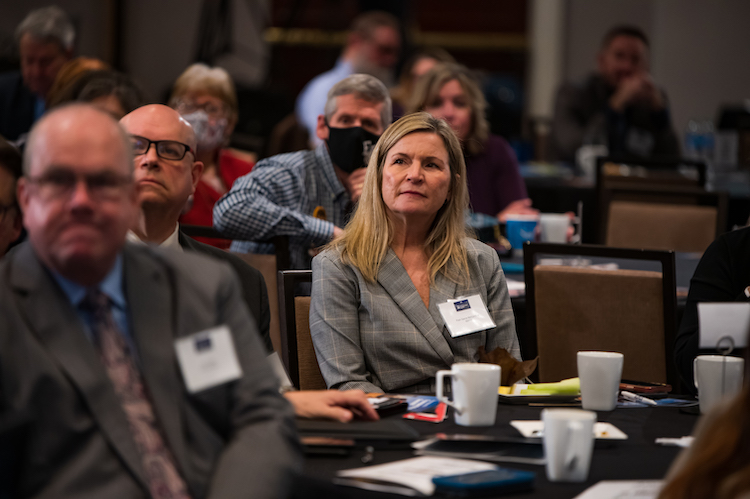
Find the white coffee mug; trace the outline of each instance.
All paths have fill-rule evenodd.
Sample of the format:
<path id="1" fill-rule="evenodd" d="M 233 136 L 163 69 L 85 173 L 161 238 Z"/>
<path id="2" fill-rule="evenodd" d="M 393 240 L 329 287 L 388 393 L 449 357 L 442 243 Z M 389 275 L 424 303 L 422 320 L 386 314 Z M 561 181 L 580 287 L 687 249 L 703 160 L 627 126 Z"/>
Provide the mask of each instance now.
<path id="1" fill-rule="evenodd" d="M 697 389 L 700 408 L 700 413 L 706 413 L 718 402 L 725 398 L 737 393 L 742 387 L 744 375 L 744 359 L 738 357 L 715 355 L 699 355 L 694 360 L 694 382 Z"/>
<path id="2" fill-rule="evenodd" d="M 566 214 L 548 213 L 544 213 L 540 215 L 541 241 L 551 243 L 567 243 L 568 229 L 570 227 L 571 221 L 570 217 Z"/>
<path id="3" fill-rule="evenodd" d="M 499 365 L 479 363 L 457 363 L 452 365 L 452 369 L 438 371 L 436 375 L 436 393 L 439 400 L 453 407 L 455 411 L 455 423 L 462 426 L 494 426 L 498 401 L 498 390 L 500 383 L 501 369 Z M 452 377 L 452 402 L 444 394 L 444 379 L 447 375 Z"/>
<path id="4" fill-rule="evenodd" d="M 587 410 L 612 411 L 616 406 L 624 359 L 623 354 L 615 352 L 589 351 L 579 351 L 577 355 L 577 364 L 580 383 L 582 407 Z"/>
<path id="5" fill-rule="evenodd" d="M 590 411 L 573 409 L 544 409 L 541 416 L 543 423 L 543 441 L 546 463 L 546 472 L 548 480 L 556 482 L 581 482 L 586 480 L 588 476 L 594 443 L 594 424 L 597 419 L 596 413 Z"/>

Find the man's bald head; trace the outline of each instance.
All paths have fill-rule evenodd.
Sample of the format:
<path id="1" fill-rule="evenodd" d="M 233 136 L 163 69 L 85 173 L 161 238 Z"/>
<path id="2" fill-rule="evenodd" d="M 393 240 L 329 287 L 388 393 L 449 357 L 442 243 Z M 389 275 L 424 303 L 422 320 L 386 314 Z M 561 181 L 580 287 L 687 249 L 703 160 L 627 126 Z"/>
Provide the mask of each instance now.
<path id="1" fill-rule="evenodd" d="M 195 134 L 190 124 L 180 116 L 178 112 L 167 106 L 160 104 L 152 104 L 140 107 L 125 116 L 120 120 L 120 124 L 132 135 L 139 135 L 130 131 L 131 128 L 137 128 L 141 129 L 145 126 L 149 126 L 161 133 L 168 133 L 172 136 L 171 140 L 177 140 L 190 146 L 193 151 L 197 146 Z"/>
<path id="2" fill-rule="evenodd" d="M 89 104 L 73 102 L 56 108 L 46 113 L 35 125 L 28 136 L 23 159 L 23 175 L 29 177 L 32 163 L 37 155 L 45 152 L 45 141 L 54 136 L 69 133 L 77 127 L 82 125 L 86 131 L 99 126 L 99 133 L 88 136 L 90 140 L 102 136 L 108 135 L 111 139 L 116 141 L 118 148 L 122 148 L 122 162 L 132 171 L 132 151 L 129 138 L 125 131 L 112 116 Z"/>
<path id="3" fill-rule="evenodd" d="M 30 241 L 39 259 L 49 268 L 74 281 L 87 286 L 98 283 L 112 267 L 120 250 L 125 243 L 126 232 L 136 218 L 136 196 L 133 184 L 130 142 L 118 124 L 110 115 L 87 104 L 72 104 L 55 109 L 43 117 L 33 128 L 27 146 L 23 178 L 19 180 L 18 195 Z"/>
<path id="4" fill-rule="evenodd" d="M 173 109 L 163 105 L 155 104 L 138 108 L 121 119 L 120 123 L 134 142 L 138 142 L 145 150 L 137 151 L 133 161 L 140 202 L 146 217 L 147 225 L 158 217 L 164 223 L 176 224 L 178 219 L 190 196 L 194 191 L 203 170 L 203 164 L 195 159 L 196 138 L 192 127 Z M 184 153 L 181 159 L 172 158 L 175 152 Z"/>

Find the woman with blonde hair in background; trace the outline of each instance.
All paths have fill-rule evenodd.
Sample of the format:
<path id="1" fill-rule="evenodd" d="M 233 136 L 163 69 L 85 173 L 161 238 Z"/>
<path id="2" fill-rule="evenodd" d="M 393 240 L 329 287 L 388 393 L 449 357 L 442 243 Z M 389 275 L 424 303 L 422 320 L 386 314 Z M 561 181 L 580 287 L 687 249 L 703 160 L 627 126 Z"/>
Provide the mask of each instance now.
<path id="1" fill-rule="evenodd" d="M 397 392 L 420 393 L 434 392 L 435 371 L 449 368 L 454 362 L 476 362 L 480 345 L 489 351 L 501 346 L 519 359 L 520 353 L 507 287 L 497 254 L 493 249 L 468 236 L 464 222 L 467 199 L 463 153 L 456 135 L 446 123 L 425 113 L 416 113 L 402 118 L 388 128 L 378 141 L 370 158 L 362 194 L 352 219 L 341 236 L 313 260 L 313 283 L 311 296 L 310 329 L 321 371 L 329 388 L 360 389 L 366 392 Z M 455 337 L 451 335 L 438 307 L 459 297 L 470 297 L 479 309 L 484 308 L 496 325 Z"/>

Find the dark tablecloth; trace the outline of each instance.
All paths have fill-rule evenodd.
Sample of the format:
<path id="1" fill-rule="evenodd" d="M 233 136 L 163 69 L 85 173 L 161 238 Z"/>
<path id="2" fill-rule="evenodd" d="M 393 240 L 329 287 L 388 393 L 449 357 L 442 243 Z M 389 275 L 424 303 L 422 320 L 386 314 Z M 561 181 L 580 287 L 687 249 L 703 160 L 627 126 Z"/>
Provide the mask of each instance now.
<path id="1" fill-rule="evenodd" d="M 598 412 L 598 420 L 612 423 L 627 434 L 629 438 L 624 441 L 597 441 L 594 451 L 588 481 L 581 483 L 552 483 L 547 480 L 543 466 L 526 465 L 509 463 L 509 467 L 537 472 L 535 491 L 502 496 L 508 497 L 551 498 L 561 499 L 574 497 L 589 487 L 602 480 L 651 479 L 662 479 L 681 448 L 656 445 L 654 441 L 659 437 L 680 437 L 690 434 L 698 418 L 674 408 L 657 407 L 618 409 L 612 412 Z M 356 448 L 349 457 L 307 457 L 304 473 L 294 484 L 294 499 L 332 497 L 371 498 L 404 497 L 333 485 L 329 481 L 334 477 L 337 470 L 355 468 L 363 466 L 361 459 L 365 452 L 363 448 Z M 451 433 L 475 433 L 502 436 L 520 436 L 508 423 L 513 420 L 540 420 L 541 407 L 499 405 L 496 426 L 487 428 L 468 428 L 455 425 L 451 413 L 445 422 L 438 424 L 424 422 L 406 421 L 424 435 L 440 432 Z M 371 464 L 380 464 L 412 457 L 411 450 L 376 450 Z"/>

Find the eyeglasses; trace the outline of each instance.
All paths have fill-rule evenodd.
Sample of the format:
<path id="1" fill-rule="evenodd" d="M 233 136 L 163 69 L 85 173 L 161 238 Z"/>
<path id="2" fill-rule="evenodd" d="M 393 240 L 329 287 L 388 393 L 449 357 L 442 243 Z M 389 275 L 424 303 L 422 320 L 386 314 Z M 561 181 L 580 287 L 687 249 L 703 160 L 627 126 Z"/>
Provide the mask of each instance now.
<path id="1" fill-rule="evenodd" d="M 154 144 L 157 155 L 162 158 L 168 160 L 173 160 L 178 161 L 183 159 L 188 151 L 194 154 L 190 146 L 180 142 L 171 140 L 167 140 L 153 141 L 140 136 L 131 136 L 133 151 L 135 155 L 142 155 L 147 153 L 152 144 Z"/>
<path id="2" fill-rule="evenodd" d="M 123 192 L 123 187 L 132 184 L 133 180 L 131 176 L 108 172 L 86 175 L 78 175 L 68 170 L 54 170 L 36 177 L 25 177 L 28 183 L 36 186 L 40 197 L 46 200 L 69 198 L 75 190 L 80 181 L 84 182 L 90 196 L 97 200 L 114 200 L 119 198 Z"/>
<path id="3" fill-rule="evenodd" d="M 190 114 L 198 110 L 204 110 L 210 117 L 218 119 L 227 117 L 228 113 L 228 107 L 223 104 L 219 105 L 209 102 L 199 105 L 191 101 L 179 100 L 175 103 L 175 109 L 182 115 Z"/>

